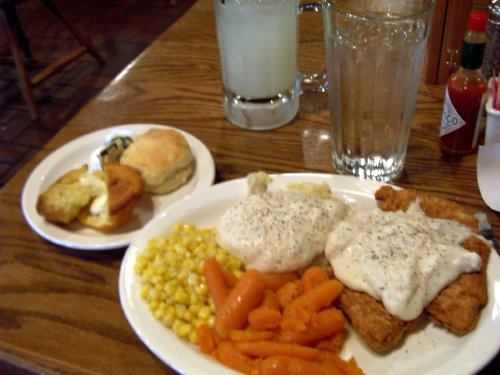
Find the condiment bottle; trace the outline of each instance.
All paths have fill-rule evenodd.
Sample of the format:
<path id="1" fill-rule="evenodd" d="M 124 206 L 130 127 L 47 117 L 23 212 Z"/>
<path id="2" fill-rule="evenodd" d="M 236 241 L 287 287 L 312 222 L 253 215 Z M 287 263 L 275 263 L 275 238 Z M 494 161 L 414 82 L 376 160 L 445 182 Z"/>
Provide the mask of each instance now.
<path id="1" fill-rule="evenodd" d="M 482 71 L 484 76 L 488 79 L 493 76 L 493 72 L 500 73 L 500 0 L 489 0 L 486 8 L 489 15 L 486 30 L 486 43 L 484 57 L 484 61 Z"/>
<path id="2" fill-rule="evenodd" d="M 487 88 L 487 81 L 481 71 L 483 57 L 486 39 L 485 31 L 488 14 L 484 12 L 473 12 L 468 16 L 467 27 L 464 39 L 460 66 L 449 78 L 447 82 L 445 99 L 441 125 L 439 146 L 444 154 L 459 156 L 471 153 L 475 150 L 481 121 L 482 108 Z"/>

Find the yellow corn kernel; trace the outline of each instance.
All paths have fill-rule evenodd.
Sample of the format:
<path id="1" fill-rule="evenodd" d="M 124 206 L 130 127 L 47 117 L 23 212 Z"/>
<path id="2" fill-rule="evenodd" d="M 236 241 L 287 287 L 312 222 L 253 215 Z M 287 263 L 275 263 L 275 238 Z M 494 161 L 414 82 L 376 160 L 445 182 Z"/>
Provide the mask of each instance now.
<path id="1" fill-rule="evenodd" d="M 183 290 L 179 288 L 179 289 L 176 290 L 174 297 L 176 301 L 182 304 L 186 303 L 189 299 L 189 295 Z"/>
<path id="2" fill-rule="evenodd" d="M 150 301 L 149 306 L 152 311 L 154 311 L 158 308 L 159 302 L 158 300 L 154 299 Z"/>
<path id="3" fill-rule="evenodd" d="M 197 317 L 198 315 L 198 318 L 205 321 L 208 320 L 211 315 L 211 311 L 209 306 L 203 306 L 198 312 Z"/>
<path id="4" fill-rule="evenodd" d="M 215 305 L 209 294 L 203 270 L 204 263 L 207 258 L 213 256 L 220 262 L 223 267 L 240 276 L 243 272 L 242 263 L 236 258 L 230 255 L 218 246 L 215 240 L 216 231 L 214 227 L 197 229 L 193 224 L 175 224 L 169 236 L 161 236 L 147 241 L 147 245 L 143 252 L 138 255 L 134 267 L 134 272 L 140 276 L 142 285 L 139 296 L 147 302 L 154 317 L 164 325 L 172 330 L 180 337 L 193 343 L 197 343 L 197 329 L 201 324 L 206 323 L 213 326 L 215 315 Z"/>
<path id="5" fill-rule="evenodd" d="M 191 343 L 196 345 L 198 342 L 197 332 L 194 329 L 189 335 L 189 340 Z"/>
<path id="6" fill-rule="evenodd" d="M 146 284 L 142 286 L 141 290 L 140 295 L 142 299 L 147 299 L 147 298 L 149 294 L 150 289 L 151 291 L 151 286 L 150 284 Z"/>
<path id="7" fill-rule="evenodd" d="M 184 337 L 188 336 L 191 332 L 192 328 L 190 324 L 185 323 L 181 323 L 177 329 L 177 333 L 180 337 Z"/>

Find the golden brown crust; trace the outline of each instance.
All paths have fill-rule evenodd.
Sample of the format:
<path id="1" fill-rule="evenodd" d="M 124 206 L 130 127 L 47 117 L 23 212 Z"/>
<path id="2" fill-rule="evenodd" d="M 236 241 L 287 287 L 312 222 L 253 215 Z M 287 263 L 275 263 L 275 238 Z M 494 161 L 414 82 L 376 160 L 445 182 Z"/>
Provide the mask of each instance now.
<path id="1" fill-rule="evenodd" d="M 63 175 L 38 197 L 36 206 L 37 212 L 47 220 L 53 222 L 58 223 L 67 224 L 74 220 L 83 207 L 88 205 L 92 197 L 86 188 L 79 183 L 80 177 L 87 173 L 88 168 L 86 164 L 81 167 L 70 171 Z"/>
<path id="2" fill-rule="evenodd" d="M 107 232 L 118 229 L 127 223 L 132 217 L 136 201 L 132 202 L 129 202 L 129 204 L 121 209 L 120 211 L 114 214 L 95 215 L 90 212 L 89 207 L 87 207 L 80 212 L 77 218 L 81 223 L 85 225 L 103 232 Z"/>
<path id="3" fill-rule="evenodd" d="M 162 129 L 154 128 L 149 130 L 134 141 L 124 152 L 120 160 L 121 164 L 131 166 L 139 171 L 145 184 L 145 191 L 155 194 L 164 194 L 174 190 L 184 184 L 191 178 L 194 167 L 194 158 L 189 145 L 182 134 L 172 129 Z"/>
<path id="4" fill-rule="evenodd" d="M 466 211 L 464 207 L 456 203 L 443 199 L 425 194 L 419 193 L 415 190 L 409 189 L 396 190 L 389 186 L 384 186 L 375 193 L 375 198 L 380 201 L 380 209 L 387 211 L 394 211 L 401 210 L 406 211 L 413 201 L 418 197 L 422 209 L 427 216 L 433 218 L 438 218 L 457 221 L 467 226 L 475 233 L 479 233 L 477 226 L 477 220 Z"/>
<path id="5" fill-rule="evenodd" d="M 410 321 L 404 321 L 397 317 L 389 313 L 381 303 L 366 293 L 354 291 L 346 287 L 339 299 L 339 307 L 346 315 L 352 325 L 367 344 L 374 350 L 381 353 L 391 348 L 401 340 L 406 332 L 411 330 L 425 318 L 425 314 L 421 314 L 417 319 Z"/>
<path id="6" fill-rule="evenodd" d="M 481 310 L 488 300 L 487 287 L 487 267 L 489 259 L 490 248 L 481 240 L 475 237 L 471 237 L 461 244 L 464 248 L 477 253 L 481 256 L 483 263 L 480 272 L 462 274 L 452 283 L 445 288 L 440 293 L 430 304 L 426 309 L 430 316 L 431 320 L 436 323 L 444 326 L 453 332 L 460 335 L 464 335 L 474 330 L 479 320 Z"/>
<path id="7" fill-rule="evenodd" d="M 461 246 L 480 255 L 482 259 L 482 267 L 479 272 L 467 273 L 462 274 L 453 282 L 444 289 L 440 293 L 430 304 L 426 309 L 434 323 L 442 325 L 459 335 L 467 334 L 476 328 L 482 307 L 487 303 L 487 278 L 486 272 L 489 259 L 490 249 L 485 242 L 476 237 L 469 237 Z M 376 198 L 382 201 L 381 209 L 394 211 L 399 209 L 406 210 L 411 203 L 418 197 L 423 211 L 430 217 L 439 218 L 457 221 L 469 227 L 473 233 L 479 234 L 476 218 L 468 213 L 463 206 L 453 202 L 423 194 L 418 194 L 412 190 L 395 190 L 391 187 L 385 186 L 376 193 Z"/>
<path id="8" fill-rule="evenodd" d="M 39 196 L 37 203 L 37 211 L 48 220 L 56 223 L 67 224 L 77 219 L 86 225 L 102 231 L 108 231 L 116 229 L 127 223 L 132 216 L 135 206 L 143 191 L 143 183 L 139 172 L 131 167 L 115 163 L 106 163 L 103 168 L 105 172 L 95 171 L 89 174 L 87 165 L 70 171 L 61 177 Z M 101 194 L 107 194 L 107 202 L 103 210 L 98 214 L 91 213 L 91 205 L 94 199 L 98 199 Z"/>
<path id="9" fill-rule="evenodd" d="M 132 201 L 135 202 L 140 198 L 143 192 L 143 182 L 139 173 L 137 170 L 131 167 L 112 162 L 104 164 L 104 170 L 106 177 L 106 181 L 109 198 L 109 210 L 110 214 L 114 214 L 126 208 Z"/>
<path id="10" fill-rule="evenodd" d="M 447 328 L 457 334 L 462 335 L 474 330 L 479 319 L 482 307 L 487 303 L 487 285 L 486 272 L 490 250 L 489 246 L 483 241 L 476 237 L 471 237 L 460 245 L 480 255 L 483 261 L 482 269 L 478 272 L 463 274 L 441 291 L 439 295 L 429 304 L 422 315 L 414 321 L 406 322 L 389 314 L 382 304 L 366 293 L 356 292 L 346 288 L 339 301 L 340 307 L 345 313 L 353 326 L 367 344 L 377 352 L 383 352 L 391 349 L 398 344 L 406 332 L 412 329 L 427 316 L 434 322 Z M 407 210 L 413 201 L 418 198 L 422 209 L 428 217 L 455 220 L 469 227 L 474 233 L 478 233 L 476 218 L 467 213 L 464 207 L 447 200 L 419 193 L 415 190 L 410 189 L 396 190 L 389 186 L 385 186 L 376 191 L 375 198 L 380 201 L 380 209 L 388 211 Z"/>
<path id="11" fill-rule="evenodd" d="M 104 164 L 103 168 L 105 173 L 108 198 L 108 203 L 105 211 L 98 214 L 93 214 L 90 210 L 90 206 L 88 206 L 78 214 L 78 220 L 84 224 L 91 227 L 105 232 L 117 229 L 124 225 L 131 219 L 137 202 L 141 196 L 143 191 L 143 183 L 138 171 L 131 167 L 112 162 Z"/>

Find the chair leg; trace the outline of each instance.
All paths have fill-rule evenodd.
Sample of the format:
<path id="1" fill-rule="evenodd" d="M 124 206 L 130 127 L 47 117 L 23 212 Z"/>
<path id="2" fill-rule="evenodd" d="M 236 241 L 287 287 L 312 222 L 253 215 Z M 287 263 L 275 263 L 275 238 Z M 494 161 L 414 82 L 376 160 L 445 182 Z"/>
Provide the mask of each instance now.
<path id="1" fill-rule="evenodd" d="M 88 51 L 96 60 L 101 65 L 105 63 L 104 59 L 97 49 L 88 37 L 79 31 L 75 26 L 60 10 L 55 3 L 51 0 L 41 0 L 47 7 L 68 29 L 73 35 L 82 45 L 86 46 Z"/>
<path id="2" fill-rule="evenodd" d="M 15 64 L 19 83 L 22 95 L 27 103 L 31 118 L 36 120 L 38 116 L 32 85 L 24 63 L 16 33 L 16 27 L 10 20 L 9 16 L 12 12 L 16 13 L 14 7 L 8 11 L 5 10 L 10 7 L 0 8 L 0 19 L 5 30 Z"/>
<path id="3" fill-rule="evenodd" d="M 32 59 L 33 57 L 30 49 L 29 42 L 24 32 L 14 6 L 5 6 L 5 11 L 7 17 L 10 21 L 14 31 L 15 31 L 15 35 L 20 47 L 23 51 L 24 55 L 27 59 Z"/>

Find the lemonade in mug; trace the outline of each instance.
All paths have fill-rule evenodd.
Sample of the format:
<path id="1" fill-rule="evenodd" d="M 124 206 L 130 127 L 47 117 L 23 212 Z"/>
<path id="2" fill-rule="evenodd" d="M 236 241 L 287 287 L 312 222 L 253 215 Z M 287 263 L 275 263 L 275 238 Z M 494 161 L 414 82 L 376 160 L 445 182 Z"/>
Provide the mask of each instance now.
<path id="1" fill-rule="evenodd" d="M 298 111 L 299 77 L 297 66 L 298 22 L 298 0 L 215 0 L 215 10 L 224 95 L 224 107 L 229 120 L 240 127 L 256 130 L 267 130 L 281 126 L 293 120 Z"/>

